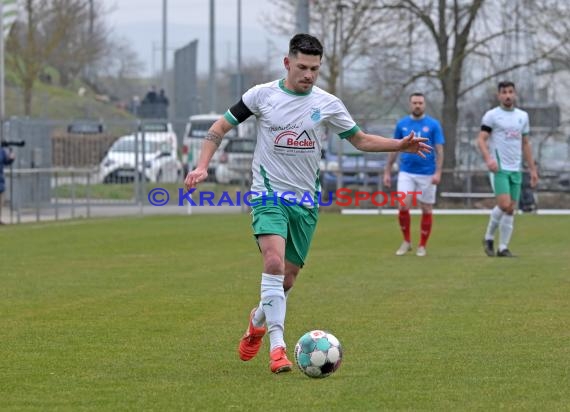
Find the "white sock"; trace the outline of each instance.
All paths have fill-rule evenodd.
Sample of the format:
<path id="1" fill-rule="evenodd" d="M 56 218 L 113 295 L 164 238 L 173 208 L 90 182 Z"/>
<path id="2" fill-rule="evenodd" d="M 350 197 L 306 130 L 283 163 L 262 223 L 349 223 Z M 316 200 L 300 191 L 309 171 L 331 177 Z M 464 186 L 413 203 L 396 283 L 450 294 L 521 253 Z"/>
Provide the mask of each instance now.
<path id="1" fill-rule="evenodd" d="M 496 205 L 491 212 L 490 218 L 485 236 L 485 240 L 493 240 L 495 232 L 500 223 L 502 216 L 503 218 L 504 212 Z"/>
<path id="2" fill-rule="evenodd" d="M 255 327 L 260 327 L 265 324 L 266 319 L 265 314 L 262 308 L 262 303 L 260 300 L 260 302 L 253 317 L 252 322 Z M 285 299 L 287 301 L 288 296 L 292 289 L 293 288 L 291 288 L 286 291 L 284 291 Z"/>
<path id="3" fill-rule="evenodd" d="M 514 215 L 504 214 L 500 222 L 499 230 L 500 232 L 500 237 L 499 250 L 501 251 L 508 248 L 509 243 L 512 235 L 514 223 Z"/>
<path id="4" fill-rule="evenodd" d="M 265 324 L 265 315 L 262 308 L 262 303 L 261 300 L 256 310 L 252 319 L 252 325 L 256 327 L 260 327 Z"/>
<path id="5" fill-rule="evenodd" d="M 286 301 L 283 287 L 284 275 L 273 275 L 262 273 L 261 288 L 261 308 L 265 315 L 270 341 L 270 351 L 280 346 L 284 348 L 286 347 L 284 340 L 284 326 L 286 310 Z"/>

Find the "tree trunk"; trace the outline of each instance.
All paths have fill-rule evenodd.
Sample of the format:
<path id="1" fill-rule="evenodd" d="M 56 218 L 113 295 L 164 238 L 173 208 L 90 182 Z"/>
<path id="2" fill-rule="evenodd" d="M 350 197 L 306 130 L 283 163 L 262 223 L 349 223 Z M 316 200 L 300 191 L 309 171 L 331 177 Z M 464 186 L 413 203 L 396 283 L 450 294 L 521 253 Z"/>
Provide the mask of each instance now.
<path id="1" fill-rule="evenodd" d="M 460 81 L 458 76 L 451 73 L 446 78 L 442 79 L 443 99 L 442 116 L 441 114 L 442 127 L 445 139 L 444 152 L 444 160 L 443 167 L 444 171 L 441 185 L 443 190 L 451 190 L 454 184 L 453 179 L 453 175 L 450 171 L 454 169 L 456 165 L 457 127 L 459 115 L 458 102 L 459 87 Z"/>
<path id="2" fill-rule="evenodd" d="M 24 114 L 27 116 L 31 116 L 32 106 L 32 101 L 34 82 L 33 80 L 26 79 L 24 82 Z"/>
<path id="3" fill-rule="evenodd" d="M 442 112 L 442 126 L 445 139 L 446 142 L 444 146 L 444 169 L 453 169 L 455 166 L 455 153 L 457 134 L 456 125 L 457 127 L 458 119 L 457 93 L 445 93 L 444 98 Z"/>

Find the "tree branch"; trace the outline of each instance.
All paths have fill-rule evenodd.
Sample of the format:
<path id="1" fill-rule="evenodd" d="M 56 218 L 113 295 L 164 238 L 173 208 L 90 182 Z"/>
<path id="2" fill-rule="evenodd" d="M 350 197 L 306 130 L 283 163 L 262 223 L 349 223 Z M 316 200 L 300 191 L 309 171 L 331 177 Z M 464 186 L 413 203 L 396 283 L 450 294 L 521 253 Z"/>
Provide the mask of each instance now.
<path id="1" fill-rule="evenodd" d="M 523 67 L 527 67 L 537 63 L 542 60 L 553 54 L 556 50 L 563 46 L 563 44 L 558 44 L 542 54 L 531 59 L 523 63 L 518 63 L 494 73 L 484 77 L 475 83 L 466 88 L 458 92 L 458 98 L 463 96 L 470 91 L 476 88 L 490 80 L 498 77 L 515 70 Z"/>

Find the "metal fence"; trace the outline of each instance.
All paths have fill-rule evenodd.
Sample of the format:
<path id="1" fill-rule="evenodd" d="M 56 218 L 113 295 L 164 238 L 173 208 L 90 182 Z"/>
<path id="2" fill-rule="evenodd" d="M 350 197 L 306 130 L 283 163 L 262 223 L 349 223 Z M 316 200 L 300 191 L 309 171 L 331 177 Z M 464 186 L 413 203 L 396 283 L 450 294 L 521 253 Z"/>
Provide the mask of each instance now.
<path id="1" fill-rule="evenodd" d="M 216 154 L 215 163 L 208 181 L 190 197 L 182 190 L 185 167 L 188 160 L 184 135 L 173 133 L 175 129 L 185 129 L 185 121 L 171 122 L 150 119 L 142 121 L 117 121 L 106 123 L 101 133 L 91 134 L 69 133 L 65 123 L 40 120 L 12 119 L 5 133 L 5 140 L 25 141 L 25 147 L 14 147 L 17 161 L 5 170 L 7 188 L 4 198 L 3 220 L 14 223 L 85 217 L 122 216 L 156 214 L 223 213 L 244 213 L 250 211 L 244 196 L 251 182 L 251 159 L 255 142 L 250 135 L 226 141 Z M 383 204 L 377 193 L 395 190 L 395 180 L 391 190 L 382 186 L 383 170 L 387 155 L 350 152 L 346 147 L 338 154 L 334 145 L 338 140 L 334 138 L 326 145 L 321 165 L 321 182 L 323 186 L 323 212 L 344 209 L 394 209 L 395 205 L 389 201 Z M 476 130 L 461 129 L 457 146 L 457 168 L 445 171 L 439 188 L 436 208 L 483 209 L 492 207 L 494 200 L 488 174 L 475 145 Z M 570 131 L 560 128 L 555 130 L 536 131 L 533 136 L 536 158 L 542 181 L 533 193 L 538 210 L 568 209 L 570 198 L 570 161 L 568 141 Z M 346 188 L 353 197 L 357 195 L 362 198 L 343 205 L 328 200 L 337 188 Z"/>

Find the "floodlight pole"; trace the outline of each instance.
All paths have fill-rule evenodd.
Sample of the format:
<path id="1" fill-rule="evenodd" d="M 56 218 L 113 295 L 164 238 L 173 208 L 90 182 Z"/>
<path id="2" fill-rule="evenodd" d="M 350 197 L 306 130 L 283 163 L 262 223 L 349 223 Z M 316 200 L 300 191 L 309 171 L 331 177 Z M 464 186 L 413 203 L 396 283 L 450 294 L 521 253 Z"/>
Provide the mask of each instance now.
<path id="1" fill-rule="evenodd" d="M 342 98 L 344 90 L 344 81 L 343 58 L 344 58 L 343 53 L 343 10 L 349 7 L 341 2 L 337 3 L 337 10 L 339 13 L 339 36 L 338 59 L 338 75 L 339 81 L 337 93 L 337 97 Z"/>
<path id="2" fill-rule="evenodd" d="M 242 7 L 241 0 L 237 0 L 237 87 L 236 85 L 237 91 L 237 97 L 236 101 L 240 99 L 243 91 L 242 72 L 242 64 L 241 60 L 242 56 L 241 55 L 242 51 L 241 49 L 242 45 L 242 41 L 241 37 L 242 33 Z"/>
<path id="3" fill-rule="evenodd" d="M 210 35 L 209 77 L 209 104 L 211 112 L 216 112 L 216 108 L 217 104 L 216 99 L 216 73 L 215 50 L 215 0 L 210 0 L 210 30 L 209 37 Z"/>
<path id="4" fill-rule="evenodd" d="M 4 139 L 3 138 L 5 111 L 5 75 L 4 68 L 5 70 L 4 62 L 5 64 L 4 35 L 4 0 L 0 0 L 0 140 Z"/>
<path id="5" fill-rule="evenodd" d="M 309 0 L 297 0 L 296 21 L 296 33 L 309 33 L 310 11 Z"/>
<path id="6" fill-rule="evenodd" d="M 338 73 L 339 81 L 337 91 L 337 98 L 342 99 L 343 92 L 344 87 L 343 72 L 343 9 L 349 7 L 340 1 L 337 4 L 337 11 L 339 14 L 339 39 L 338 46 Z M 343 143 L 342 138 L 339 142 L 337 153 L 338 163 L 337 186 L 337 190 L 343 187 Z"/>
<path id="7" fill-rule="evenodd" d="M 163 16 L 162 39 L 162 87 L 166 92 L 167 84 L 167 78 L 166 80 L 167 74 L 167 0 L 163 0 Z"/>

